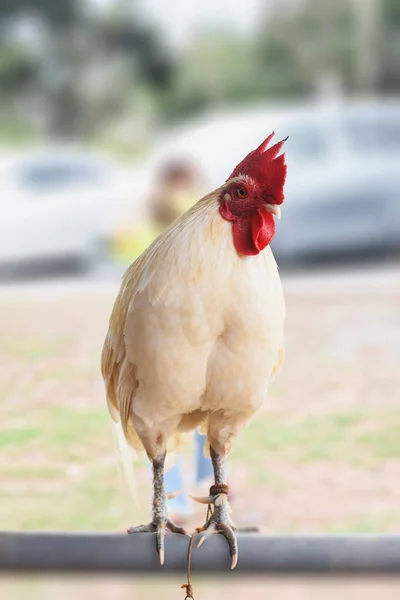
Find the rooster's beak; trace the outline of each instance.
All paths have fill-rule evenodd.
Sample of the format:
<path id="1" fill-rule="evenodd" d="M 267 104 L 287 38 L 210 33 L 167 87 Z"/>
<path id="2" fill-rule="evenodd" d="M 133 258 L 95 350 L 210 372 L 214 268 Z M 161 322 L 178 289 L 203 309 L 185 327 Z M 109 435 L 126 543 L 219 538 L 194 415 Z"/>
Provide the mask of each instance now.
<path id="1" fill-rule="evenodd" d="M 281 211 L 279 205 L 275 204 L 266 204 L 265 206 L 265 210 L 266 210 L 274 215 L 280 220 L 281 216 Z"/>

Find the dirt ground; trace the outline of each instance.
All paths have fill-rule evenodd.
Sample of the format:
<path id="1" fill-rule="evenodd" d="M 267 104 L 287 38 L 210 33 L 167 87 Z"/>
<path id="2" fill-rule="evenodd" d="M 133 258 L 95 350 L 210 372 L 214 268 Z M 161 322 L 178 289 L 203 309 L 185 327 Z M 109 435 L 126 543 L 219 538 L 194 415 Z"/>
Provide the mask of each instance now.
<path id="1" fill-rule="evenodd" d="M 361 600 L 397 600 L 400 596 L 400 584 L 397 580 L 385 579 L 364 580 L 360 579 L 308 579 L 290 578 L 286 580 L 280 579 L 245 579 L 232 582 L 227 578 L 222 580 L 215 579 L 204 581 L 196 580 L 195 589 L 196 600 L 217 600 L 229 598 L 231 600 L 244 600 L 250 597 L 254 598 L 278 600 Z M 121 600 L 136 598 L 152 600 L 184 600 L 184 594 L 180 587 L 183 577 L 176 576 L 172 578 L 148 581 L 131 581 L 127 578 L 81 578 L 34 578 L 30 577 L 20 580 L 5 578 L 0 580 L 0 596 L 9 600 L 50 600 L 72 598 L 76 600 L 85 600 L 89 598 Z"/>

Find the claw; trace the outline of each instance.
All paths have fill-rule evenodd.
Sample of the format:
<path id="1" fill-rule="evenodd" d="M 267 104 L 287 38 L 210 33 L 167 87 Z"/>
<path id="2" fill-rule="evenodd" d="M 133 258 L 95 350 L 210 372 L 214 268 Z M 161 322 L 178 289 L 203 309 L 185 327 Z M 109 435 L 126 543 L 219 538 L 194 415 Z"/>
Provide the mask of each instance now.
<path id="1" fill-rule="evenodd" d="M 211 523 L 207 530 L 205 532 L 201 537 L 197 545 L 197 548 L 200 548 L 202 544 L 203 544 L 205 540 L 216 532 L 216 527 L 214 523 Z"/>
<path id="2" fill-rule="evenodd" d="M 130 534 L 135 533 L 152 533 L 156 532 L 156 549 L 159 555 L 160 564 L 163 565 L 165 556 L 164 543 L 166 530 L 176 533 L 191 536 L 182 528 L 169 519 L 161 519 L 154 520 L 147 525 L 142 525 L 128 528 L 126 532 Z"/>
<path id="3" fill-rule="evenodd" d="M 158 526 L 157 528 L 156 537 L 156 545 L 157 551 L 159 555 L 160 564 L 163 565 L 164 563 L 164 540 L 165 536 L 166 524 L 165 522 L 161 522 Z"/>
<path id="4" fill-rule="evenodd" d="M 200 503 L 203 504 L 208 504 L 206 505 L 213 503 L 215 497 L 211 496 L 198 497 L 190 495 L 188 496 L 195 501 Z"/>
<path id="5" fill-rule="evenodd" d="M 172 500 L 173 499 L 179 495 L 184 491 L 182 490 L 177 490 L 179 491 L 172 492 L 168 492 L 167 491 L 166 496 L 168 500 Z"/>
<path id="6" fill-rule="evenodd" d="M 234 569 L 237 563 L 238 557 L 238 551 L 237 540 L 235 535 L 231 527 L 224 523 L 220 523 L 217 527 L 218 531 L 225 537 L 228 542 L 229 547 L 232 560 L 231 563 L 231 569 Z"/>

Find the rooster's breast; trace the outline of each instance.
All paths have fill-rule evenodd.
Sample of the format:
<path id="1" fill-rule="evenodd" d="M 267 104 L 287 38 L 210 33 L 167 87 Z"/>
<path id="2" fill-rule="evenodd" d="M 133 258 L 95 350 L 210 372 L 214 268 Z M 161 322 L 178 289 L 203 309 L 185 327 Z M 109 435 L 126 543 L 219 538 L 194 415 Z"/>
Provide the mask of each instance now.
<path id="1" fill-rule="evenodd" d="M 257 256 L 244 258 L 238 262 L 232 275 L 230 301 L 225 310 L 223 331 L 214 344 L 209 357 L 207 375 L 207 392 L 204 398 L 202 408 L 206 410 L 222 409 L 232 412 L 248 409 L 250 413 L 259 408 L 265 398 L 269 384 L 282 357 L 285 308 L 281 283 L 272 252 L 269 247 Z"/>

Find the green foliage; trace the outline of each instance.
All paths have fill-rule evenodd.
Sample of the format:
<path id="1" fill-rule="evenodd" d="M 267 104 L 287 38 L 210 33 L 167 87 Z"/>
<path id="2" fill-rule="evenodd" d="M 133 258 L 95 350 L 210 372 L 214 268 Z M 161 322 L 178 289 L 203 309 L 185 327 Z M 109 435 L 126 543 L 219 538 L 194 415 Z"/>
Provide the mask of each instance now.
<path id="1" fill-rule="evenodd" d="M 377 0 L 365 3 L 348 0 L 305 0 L 294 8 L 292 4 L 278 3 L 273 13 L 268 15 L 259 33 L 258 44 L 259 57 L 273 86 L 273 92 L 281 94 L 293 94 L 313 91 L 327 74 L 333 74 L 338 77 L 341 84 L 346 91 L 360 92 L 398 91 L 400 87 L 400 73 L 398 67 L 400 56 L 400 4 L 395 0 Z"/>
<path id="2" fill-rule="evenodd" d="M 34 59 L 20 48 L 15 47 L 8 45 L 0 46 L 0 85 L 3 91 L 19 89 L 32 81 L 37 74 L 38 65 Z"/>
<path id="3" fill-rule="evenodd" d="M 0 4 L 0 19 L 14 19 L 16 15 L 20 15 L 24 13 L 29 13 L 44 19 L 54 27 L 64 28 L 77 20 L 79 15 L 79 0 L 12 0 L 3 0 Z"/>
<path id="4" fill-rule="evenodd" d="M 329 72 L 339 72 L 344 81 L 351 82 L 349 68 L 354 60 L 354 21 L 352 8 L 348 0 L 338 0 L 334 3 L 329 0 L 306 0 L 295 10 L 281 10 L 279 6 L 266 21 L 259 34 L 259 59 L 265 67 L 275 95 L 303 93 L 312 91 L 323 74 Z"/>
<path id="5" fill-rule="evenodd" d="M 383 29 L 380 41 L 380 86 L 385 91 L 398 91 L 400 88 L 400 71 L 399 67 L 400 61 L 400 3 L 396 0 L 381 0 L 381 21 L 383 24 Z"/>
<path id="6" fill-rule="evenodd" d="M 253 67 L 254 63 L 251 46 L 243 39 L 227 34 L 216 32 L 218 33 L 207 33 L 195 39 L 182 58 L 178 76 L 175 81 L 175 93 L 177 99 L 195 106 L 196 101 L 201 105 L 201 99 L 206 97 L 208 102 L 217 102 L 232 97 L 247 97 L 252 95 L 252 83 L 256 79 Z"/>
<path id="7" fill-rule="evenodd" d="M 84 4 L 71 0 L 52 2 L 47 0 L 8 2 L 0 8 L 3 28 L 0 24 L 0 83 L 4 91 L 1 100 L 19 99 L 21 95 L 34 96 L 42 107 L 48 133 L 65 137 L 79 135 L 89 137 L 102 126 L 123 112 L 132 89 L 147 85 L 155 96 L 168 86 L 174 66 L 160 39 L 149 26 L 131 17 L 127 3 L 120 3 L 119 9 L 99 12 L 85 10 Z M 40 39 L 34 45 L 35 51 L 25 45 L 13 34 L 14 26 L 26 15 L 33 15 L 41 25 L 36 34 Z"/>
<path id="8" fill-rule="evenodd" d="M 34 137 L 35 133 L 31 123 L 26 118 L 16 117 L 8 115 L 4 115 L 0 114 L 0 146 L 26 146 Z"/>
<path id="9" fill-rule="evenodd" d="M 16 117 L 35 126 L 34 111 L 30 112 L 28 98 L 35 98 L 48 133 L 65 137 L 79 135 L 109 146 L 117 153 L 130 156 L 137 151 L 106 136 L 115 121 L 123 116 L 132 117 L 149 116 L 160 121 L 180 120 L 212 105 L 274 98 L 303 96 L 314 92 L 330 81 L 337 81 L 346 93 L 397 92 L 400 88 L 400 3 L 396 0 L 377 0 L 366 3 L 353 0 L 305 0 L 301 2 L 281 1 L 267 7 L 250 37 L 229 29 L 217 30 L 210 28 L 198 32 L 187 46 L 175 56 L 168 50 L 159 34 L 132 11 L 132 3 L 115 0 L 101 10 L 95 10 L 79 0 L 3 0 L 0 7 L 0 84 L 2 91 L 0 102 Z M 34 15 L 41 25 L 41 42 L 34 52 L 15 37 L 13 27 L 24 14 Z"/>

